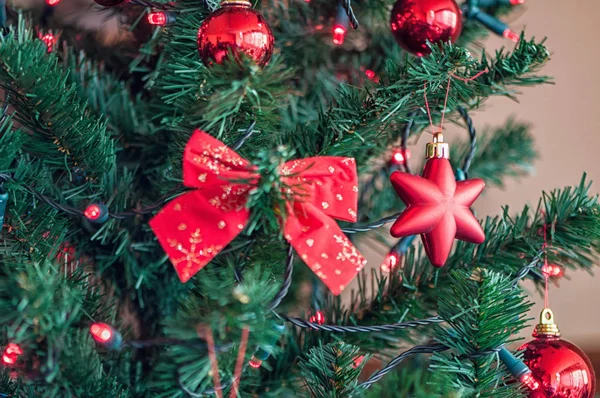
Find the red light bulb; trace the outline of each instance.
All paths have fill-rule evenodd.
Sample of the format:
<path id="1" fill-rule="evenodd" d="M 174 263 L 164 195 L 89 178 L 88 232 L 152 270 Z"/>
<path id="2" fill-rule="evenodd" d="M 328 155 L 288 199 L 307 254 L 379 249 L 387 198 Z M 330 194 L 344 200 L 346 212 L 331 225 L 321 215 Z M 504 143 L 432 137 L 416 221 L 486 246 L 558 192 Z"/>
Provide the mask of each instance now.
<path id="1" fill-rule="evenodd" d="M 149 14 L 147 18 L 149 23 L 152 25 L 163 26 L 165 26 L 167 22 L 167 18 L 164 12 L 153 12 Z"/>
<path id="2" fill-rule="evenodd" d="M 87 207 L 85 211 L 84 210 L 84 215 L 89 219 L 94 220 L 98 219 L 101 213 L 99 206 L 94 204 Z"/>
<path id="3" fill-rule="evenodd" d="M 520 381 L 531 390 L 534 391 L 538 389 L 539 389 L 540 385 L 538 381 L 536 380 L 532 374 L 532 372 L 528 372 L 521 376 Z"/>
<path id="4" fill-rule="evenodd" d="M 344 26 L 337 24 L 339 25 L 334 25 L 333 32 L 333 43 L 337 45 L 343 45 L 345 38 L 346 33 L 346 29 Z"/>
<path id="5" fill-rule="evenodd" d="M 402 148 L 399 148 L 395 149 L 389 162 L 393 165 L 401 165 L 405 164 L 406 160 L 411 158 L 411 153 L 409 149 L 407 149 L 403 150 Z"/>
<path id="6" fill-rule="evenodd" d="M 90 328 L 90 332 L 95 340 L 100 343 L 106 343 L 110 341 L 113 337 L 113 333 L 112 329 L 109 325 L 102 323 L 93 323 Z"/>
<path id="7" fill-rule="evenodd" d="M 367 69 L 366 71 L 365 69 L 365 74 L 368 79 L 375 83 L 379 83 L 379 78 L 373 70 Z"/>
<path id="8" fill-rule="evenodd" d="M 541 269 L 543 274 L 550 277 L 561 277 L 563 274 L 563 269 L 559 265 L 553 264 L 545 264 Z"/>
<path id="9" fill-rule="evenodd" d="M 355 369 L 359 367 L 361 364 L 364 358 L 364 355 L 359 355 L 353 359 L 353 363 L 352 367 Z"/>
<path id="10" fill-rule="evenodd" d="M 94 203 L 89 205 L 84 212 L 84 216 L 90 221 L 94 223 L 104 223 L 108 219 L 109 215 L 108 208 L 103 204 Z"/>
<path id="11" fill-rule="evenodd" d="M 46 0 L 46 4 L 50 6 L 54 6 L 60 2 L 60 0 Z"/>
<path id="12" fill-rule="evenodd" d="M 19 356 L 23 354 L 23 352 L 20 346 L 14 343 L 9 343 L 6 347 L 4 352 L 2 356 L 2 360 L 4 364 L 8 365 L 12 365 L 16 363 L 18 359 Z"/>
<path id="13" fill-rule="evenodd" d="M 48 34 L 42 35 L 39 36 L 40 40 L 44 42 L 46 44 L 47 48 L 47 52 L 51 52 L 55 43 L 55 37 L 53 34 L 49 33 Z"/>
<path id="14" fill-rule="evenodd" d="M 258 359 L 257 358 L 253 356 L 249 362 L 248 363 L 252 368 L 256 369 L 260 368 L 262 364 L 262 360 Z"/>
<path id="15" fill-rule="evenodd" d="M 502 35 L 506 38 L 516 43 L 519 42 L 520 37 L 519 36 L 518 34 L 509 29 L 505 29 Z"/>
<path id="16" fill-rule="evenodd" d="M 510 0 L 510 4 L 513 5 L 520 5 L 524 4 L 526 0 Z"/>
<path id="17" fill-rule="evenodd" d="M 309 321 L 311 323 L 315 323 L 319 325 L 320 325 L 324 324 L 325 320 L 325 317 L 323 312 L 319 310 L 320 311 L 316 311 L 315 315 L 310 316 Z"/>
<path id="18" fill-rule="evenodd" d="M 394 271 L 395 269 L 398 265 L 400 261 L 400 255 L 394 251 L 387 254 L 385 259 L 380 268 L 382 272 L 388 273 Z"/>

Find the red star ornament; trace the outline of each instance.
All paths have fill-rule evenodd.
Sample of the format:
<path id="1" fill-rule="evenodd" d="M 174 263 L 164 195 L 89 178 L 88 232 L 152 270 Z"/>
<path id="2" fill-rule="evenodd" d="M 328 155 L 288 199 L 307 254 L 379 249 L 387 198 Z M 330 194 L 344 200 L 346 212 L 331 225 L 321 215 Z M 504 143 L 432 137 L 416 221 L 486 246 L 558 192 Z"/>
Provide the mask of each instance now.
<path id="1" fill-rule="evenodd" d="M 448 158 L 431 158 L 426 163 L 422 177 L 397 171 L 391 175 L 391 181 L 401 200 L 408 206 L 392 226 L 391 231 L 392 236 L 399 237 L 421 234 L 426 253 L 432 264 L 436 267 L 443 267 L 450 253 L 454 239 L 480 244 L 485 240 L 485 235 L 478 221 L 471 212 L 470 207 L 481 193 L 485 185 L 483 179 L 474 179 L 457 182 Z"/>

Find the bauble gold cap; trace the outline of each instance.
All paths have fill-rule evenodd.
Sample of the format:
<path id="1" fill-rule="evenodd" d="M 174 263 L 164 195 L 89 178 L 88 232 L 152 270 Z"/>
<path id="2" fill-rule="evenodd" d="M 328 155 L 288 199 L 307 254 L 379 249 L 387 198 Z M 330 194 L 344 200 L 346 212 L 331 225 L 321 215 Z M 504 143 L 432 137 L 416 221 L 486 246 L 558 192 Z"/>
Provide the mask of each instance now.
<path id="1" fill-rule="evenodd" d="M 561 334 L 557 326 L 554 321 L 554 316 L 552 310 L 548 308 L 544 308 L 540 315 L 540 322 L 535 328 L 533 333 L 533 337 L 560 337 Z"/>

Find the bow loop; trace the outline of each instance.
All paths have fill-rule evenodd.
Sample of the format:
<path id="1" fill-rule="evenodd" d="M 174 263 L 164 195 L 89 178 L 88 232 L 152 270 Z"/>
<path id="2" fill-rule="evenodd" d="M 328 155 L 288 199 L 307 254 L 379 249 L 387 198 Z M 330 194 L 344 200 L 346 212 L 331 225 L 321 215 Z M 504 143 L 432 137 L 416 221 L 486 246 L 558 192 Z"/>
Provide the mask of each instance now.
<path id="1" fill-rule="evenodd" d="M 281 174 L 287 184 L 292 187 L 295 201 L 310 202 L 328 216 L 345 221 L 355 222 L 357 214 L 358 188 L 358 178 L 354 158 L 336 157 L 329 157 L 325 156 L 294 160 L 285 163 L 281 170 Z"/>
<path id="2" fill-rule="evenodd" d="M 217 139 L 197 129 L 186 145 L 183 163 L 184 185 L 195 189 L 172 200 L 150 221 L 150 225 L 175 268 L 181 280 L 185 282 L 208 263 L 244 229 L 250 218 L 250 212 L 247 206 L 250 191 L 254 189 L 259 177 L 255 167 Z M 314 157 L 285 163 L 280 170 L 281 177 L 289 192 L 283 192 L 293 199 L 287 202 L 287 219 L 282 220 L 284 236 L 296 250 L 307 264 L 336 296 L 344 289 L 366 262 L 332 218 L 355 222 L 358 195 L 356 167 L 353 159 L 337 157 Z"/>
<path id="3" fill-rule="evenodd" d="M 231 181 L 236 181 L 251 180 L 256 178 L 255 168 L 246 160 L 219 140 L 200 130 L 196 130 L 192 135 L 186 146 L 184 153 L 183 170 L 184 182 L 185 186 L 192 188 L 200 188 L 206 186 L 210 186 L 227 184 Z"/>

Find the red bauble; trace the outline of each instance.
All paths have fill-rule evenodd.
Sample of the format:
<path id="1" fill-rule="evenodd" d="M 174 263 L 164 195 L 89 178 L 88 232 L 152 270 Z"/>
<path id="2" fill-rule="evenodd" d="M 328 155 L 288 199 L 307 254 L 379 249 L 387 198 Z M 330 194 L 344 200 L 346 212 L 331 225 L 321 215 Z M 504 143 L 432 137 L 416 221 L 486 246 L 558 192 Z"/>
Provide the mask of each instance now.
<path id="1" fill-rule="evenodd" d="M 392 33 L 400 46 L 406 50 L 418 56 L 429 54 L 431 51 L 426 42 L 437 43 L 450 41 L 455 42 L 458 38 L 462 29 L 462 13 L 455 0 L 397 0 L 393 8 L 390 21 Z"/>
<path id="2" fill-rule="evenodd" d="M 223 3 L 221 8 L 209 15 L 202 24 L 198 33 L 198 47 L 201 59 L 206 66 L 210 66 L 215 62 L 220 64 L 226 59 L 229 52 L 237 56 L 242 52 L 254 60 L 259 66 L 265 66 L 269 61 L 273 52 L 274 40 L 273 34 L 267 22 L 261 14 L 250 8 L 250 3 L 243 1 Z"/>
<path id="3" fill-rule="evenodd" d="M 529 392 L 529 398 L 594 398 L 596 380 L 592 364 L 585 354 L 574 344 L 556 337 L 548 337 L 540 336 L 524 345 L 519 349 L 524 351 L 524 361 L 531 370 L 533 376 L 540 385 L 537 389 Z"/>
<path id="4" fill-rule="evenodd" d="M 471 212 L 470 207 L 481 193 L 485 185 L 484 180 L 476 179 L 456 182 L 452 168 L 447 157 L 448 149 L 447 144 L 443 142 L 443 138 L 441 134 L 434 136 L 434 142 L 428 144 L 428 159 L 423 172 L 423 177 L 397 171 L 391 174 L 391 181 L 401 200 L 408 206 L 391 228 L 391 233 L 394 237 L 398 237 L 421 234 L 426 253 L 432 264 L 437 267 L 443 267 L 450 253 L 455 238 L 465 241 L 479 244 L 485 240 L 485 235 L 478 221 Z"/>
<path id="5" fill-rule="evenodd" d="M 96 3 L 102 6 L 107 7 L 113 7 L 122 5 L 127 3 L 131 0 L 94 0 Z"/>

